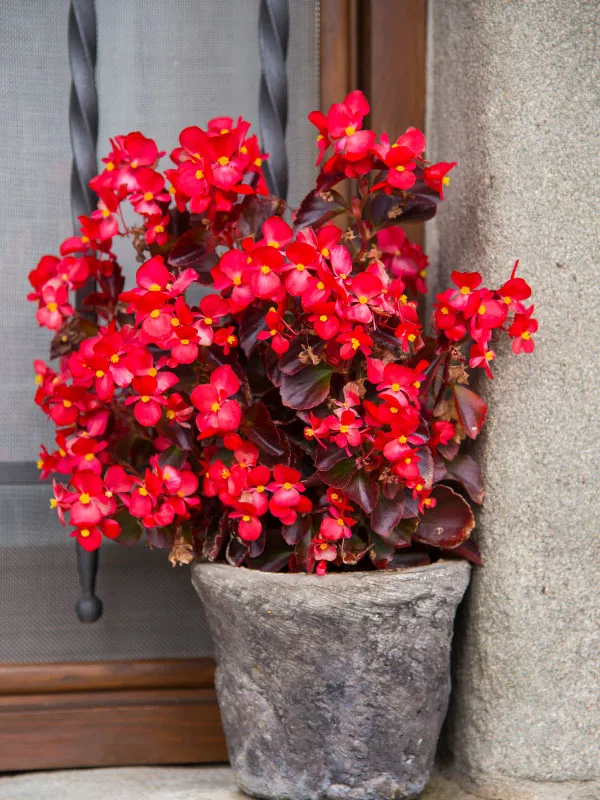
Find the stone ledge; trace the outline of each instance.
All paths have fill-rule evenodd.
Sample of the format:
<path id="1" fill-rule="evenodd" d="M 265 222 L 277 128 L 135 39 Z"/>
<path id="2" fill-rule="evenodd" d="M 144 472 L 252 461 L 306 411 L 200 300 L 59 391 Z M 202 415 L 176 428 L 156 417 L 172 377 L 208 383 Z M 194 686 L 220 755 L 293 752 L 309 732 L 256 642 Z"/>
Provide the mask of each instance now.
<path id="1" fill-rule="evenodd" d="M 30 773 L 0 778 L 0 800 L 248 800 L 247 796 L 236 790 L 230 769 L 226 767 L 126 767 L 114 768 Z M 547 784 L 543 785 L 507 784 L 502 789 L 478 790 L 476 795 L 462 790 L 452 778 L 436 775 L 419 800 L 600 800 L 600 788 L 596 782 L 588 784 Z"/>

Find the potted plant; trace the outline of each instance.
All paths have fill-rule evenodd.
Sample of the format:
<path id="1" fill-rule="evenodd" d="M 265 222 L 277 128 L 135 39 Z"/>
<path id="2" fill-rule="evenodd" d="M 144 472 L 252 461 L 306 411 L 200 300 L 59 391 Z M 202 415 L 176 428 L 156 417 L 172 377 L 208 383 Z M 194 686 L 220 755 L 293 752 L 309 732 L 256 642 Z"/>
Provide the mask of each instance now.
<path id="1" fill-rule="evenodd" d="M 100 198 L 96 212 L 80 219 L 81 234 L 64 240 L 58 256 L 45 255 L 29 275 L 38 322 L 54 332 L 51 350 L 57 369 L 37 360 L 37 403 L 57 426 L 55 451 L 40 451 L 41 477 L 60 474 L 51 504 L 84 548 L 97 549 L 105 537 L 130 545 L 144 535 L 151 548 L 167 548 L 173 565 L 193 561 L 193 580 L 205 604 L 216 647 L 218 694 L 234 772 L 242 789 L 264 798 L 396 798 L 417 796 L 428 780 L 449 694 L 449 655 L 454 615 L 479 554 L 469 537 L 474 526 L 473 506 L 484 499 L 480 471 L 468 449 L 485 422 L 486 404 L 468 385 L 472 371 L 491 373 L 492 341 L 507 332 L 516 353 L 533 351 L 531 289 L 514 271 L 499 289 L 483 288 L 479 273 L 452 272 L 452 285 L 436 297 L 428 335 L 422 309 L 428 262 L 419 246 L 409 241 L 399 224 L 433 217 L 454 163 L 427 163 L 423 133 L 412 127 L 394 141 L 361 127 L 370 107 L 360 91 L 323 113 L 312 112 L 320 155 L 316 187 L 290 216 L 283 201 L 269 195 L 262 172 L 263 154 L 246 121 L 223 118 L 183 130 L 169 169 L 157 168 L 163 153 L 139 131 L 115 138 L 101 173 L 90 184 Z M 130 239 L 139 262 L 134 287 L 127 289 L 112 243 L 121 237 Z M 78 311 L 69 297 L 92 279 L 96 285 Z"/>

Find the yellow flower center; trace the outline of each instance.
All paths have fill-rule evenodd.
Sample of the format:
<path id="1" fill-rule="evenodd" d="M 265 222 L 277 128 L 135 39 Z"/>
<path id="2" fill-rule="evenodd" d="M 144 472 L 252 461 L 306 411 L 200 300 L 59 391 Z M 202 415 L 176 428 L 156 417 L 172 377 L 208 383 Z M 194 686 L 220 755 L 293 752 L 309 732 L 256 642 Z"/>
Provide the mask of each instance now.
<path id="1" fill-rule="evenodd" d="M 478 309 L 478 314 L 482 315 L 485 314 L 486 310 L 486 308 L 482 303 Z"/>
<path id="2" fill-rule="evenodd" d="M 182 345 L 186 346 L 189 345 L 190 341 L 189 339 L 181 339 L 180 341 Z"/>
<path id="3" fill-rule="evenodd" d="M 348 433 L 349 429 L 349 425 L 343 425 L 341 426 L 340 427 L 340 432 L 344 434 Z"/>
<path id="4" fill-rule="evenodd" d="M 155 377 L 157 374 L 157 369 L 154 367 L 153 367 L 148 370 L 148 375 L 151 377 Z"/>
<path id="5" fill-rule="evenodd" d="M 242 521 L 246 523 L 250 521 L 250 516 L 246 515 L 245 514 L 242 518 Z"/>
<path id="6" fill-rule="evenodd" d="M 79 502 L 83 504 L 84 505 L 88 505 L 91 501 L 91 499 L 89 493 L 85 492 L 79 495 Z"/>
<path id="7" fill-rule="evenodd" d="M 401 165 L 399 165 L 395 167 L 395 169 L 396 171 L 401 173 L 401 172 L 405 171 L 405 167 Z"/>
<path id="8" fill-rule="evenodd" d="M 154 229 L 156 233 L 160 233 L 164 232 L 165 229 L 163 225 L 156 225 L 154 228 Z"/>
<path id="9" fill-rule="evenodd" d="M 72 402 L 68 400 L 64 400 L 63 402 L 63 406 L 66 408 L 70 408 L 72 406 Z"/>
<path id="10" fill-rule="evenodd" d="M 202 170 L 200 169 L 198 169 L 195 173 L 195 178 L 198 180 L 200 180 L 204 178 L 204 174 Z"/>
<path id="11" fill-rule="evenodd" d="M 229 158 L 225 156 L 222 156 L 217 159 L 218 163 L 222 166 L 226 166 L 229 162 Z"/>
<path id="12" fill-rule="evenodd" d="M 262 159 L 259 157 L 257 157 L 254 161 L 254 165 L 257 167 L 261 167 L 262 165 Z"/>
<path id="13" fill-rule="evenodd" d="M 175 411 L 171 410 L 173 409 L 168 409 L 170 410 L 167 410 L 166 415 L 168 419 L 174 419 L 175 417 Z"/>
<path id="14" fill-rule="evenodd" d="M 398 442 L 401 444 L 405 444 L 407 441 L 407 437 L 404 435 L 400 435 L 398 438 Z"/>
<path id="15" fill-rule="evenodd" d="M 139 488 L 139 494 L 144 497 L 148 495 L 148 491 L 145 486 L 143 486 Z"/>
<path id="16" fill-rule="evenodd" d="M 86 538 L 90 536 L 90 530 L 86 528 L 87 529 L 81 529 L 80 534 L 80 535 L 82 538 Z"/>
<path id="17" fill-rule="evenodd" d="M 368 302 L 368 298 L 366 296 L 362 295 L 358 298 L 360 304 L 365 304 Z"/>
<path id="18" fill-rule="evenodd" d="M 326 258 L 330 257 L 330 253 L 329 249 L 325 247 L 321 251 L 322 256 Z"/>
<path id="19" fill-rule="evenodd" d="M 180 323 L 179 319 L 177 317 L 173 317 L 171 320 L 171 325 L 174 327 L 178 327 Z"/>
<path id="20" fill-rule="evenodd" d="M 56 302 L 49 302 L 47 305 L 47 309 L 52 313 L 56 312 L 56 311 L 58 307 Z"/>
<path id="21" fill-rule="evenodd" d="M 144 396 L 141 396 L 141 402 L 146 403 L 148 403 L 150 400 L 150 396 L 146 395 L 142 395 Z"/>
<path id="22" fill-rule="evenodd" d="M 290 482 L 286 482 L 283 484 L 283 488 L 287 491 L 288 491 L 292 488 L 292 484 Z"/>
<path id="23" fill-rule="evenodd" d="M 149 201 L 153 199 L 153 195 L 151 192 L 147 192 L 143 195 L 143 199 L 146 201 Z"/>
<path id="24" fill-rule="evenodd" d="M 209 326 L 212 325 L 213 321 L 213 319 L 209 317 L 205 317 L 203 321 L 204 321 L 204 324 Z"/>
<path id="25" fill-rule="evenodd" d="M 230 471 L 226 468 L 224 468 L 221 473 L 221 478 L 224 479 L 224 480 L 229 478 L 230 476 Z"/>
<path id="26" fill-rule="evenodd" d="M 216 402 L 211 405 L 211 409 L 213 413 L 216 413 L 219 409 L 219 404 L 220 403 Z"/>
<path id="27" fill-rule="evenodd" d="M 414 342 L 416 339 L 416 335 L 412 333 L 407 336 L 407 337 L 410 342 Z"/>
<path id="28" fill-rule="evenodd" d="M 325 286 L 323 282 L 321 281 L 320 280 L 317 284 L 317 288 L 321 291 L 325 289 Z"/>
<path id="29" fill-rule="evenodd" d="M 326 550 L 327 549 L 329 545 L 326 543 L 322 543 L 319 545 L 319 549 L 322 551 Z"/>
<path id="30" fill-rule="evenodd" d="M 462 286 L 460 289 L 461 294 L 466 295 L 470 294 L 470 290 L 468 286 Z"/>
<path id="31" fill-rule="evenodd" d="M 407 465 L 411 463 L 412 463 L 412 459 L 409 457 L 408 456 L 405 460 L 405 462 Z"/>
<path id="32" fill-rule="evenodd" d="M 111 213 L 107 208 L 103 208 L 105 209 L 102 209 L 102 215 L 104 218 L 108 218 L 111 214 Z"/>
<path id="33" fill-rule="evenodd" d="M 37 468 L 41 470 L 43 468 L 44 464 L 43 460 L 42 459 L 38 459 L 36 463 Z"/>
<path id="34" fill-rule="evenodd" d="M 450 177 L 448 176 L 444 176 L 442 179 L 442 184 L 447 186 L 448 185 L 450 184 Z"/>
<path id="35" fill-rule="evenodd" d="M 154 283 L 150 286 L 149 290 L 153 292 L 161 291 L 161 287 L 162 288 L 159 284 L 155 283 Z"/>
<path id="36" fill-rule="evenodd" d="M 418 389 L 421 387 L 421 382 L 419 381 L 415 381 L 413 384 L 414 387 Z"/>
<path id="37" fill-rule="evenodd" d="M 134 170 L 135 169 L 138 167 L 138 162 L 139 161 L 135 160 L 131 162 L 131 166 Z"/>
<path id="38" fill-rule="evenodd" d="M 494 359 L 494 355 L 493 351 L 486 351 L 485 355 L 485 359 L 488 361 L 490 361 Z"/>
<path id="39" fill-rule="evenodd" d="M 151 318 L 155 319 L 160 315 L 160 311 L 159 309 L 155 309 L 151 311 L 150 316 Z"/>
<path id="40" fill-rule="evenodd" d="M 351 344 L 353 349 L 356 350 L 360 347 L 360 343 L 358 339 L 354 338 L 351 339 Z"/>
<path id="41" fill-rule="evenodd" d="M 320 322 L 326 322 L 328 318 L 326 315 L 321 315 L 319 318 Z"/>
<path id="42" fill-rule="evenodd" d="M 526 331 L 521 334 L 521 338 L 527 340 L 529 340 L 531 336 L 530 332 L 528 331 Z"/>
<path id="43" fill-rule="evenodd" d="M 271 271 L 270 267 L 266 265 L 263 265 L 261 268 L 261 272 L 266 275 L 270 273 Z"/>
<path id="44" fill-rule="evenodd" d="M 43 377 L 41 374 L 37 374 L 35 377 L 35 382 L 37 385 L 41 385 L 43 382 Z"/>
<path id="45" fill-rule="evenodd" d="M 422 278 L 425 278 L 427 274 L 427 270 L 425 269 L 424 269 L 419 272 L 419 276 Z"/>
<path id="46" fill-rule="evenodd" d="M 314 435 L 314 429 L 310 428 L 305 428 L 305 430 L 304 432 L 306 437 L 308 438 L 312 438 Z"/>
<path id="47" fill-rule="evenodd" d="M 305 270 L 305 265 L 301 263 L 300 263 L 296 265 L 296 270 L 301 272 Z"/>
<path id="48" fill-rule="evenodd" d="M 424 488 L 422 484 L 420 483 L 415 486 L 417 492 L 421 492 L 423 489 Z"/>
<path id="49" fill-rule="evenodd" d="M 256 487 L 256 491 L 259 493 L 263 493 L 265 491 L 265 487 L 264 485 L 260 485 Z"/>
<path id="50" fill-rule="evenodd" d="M 50 498 L 50 508 L 52 509 L 56 508 L 58 504 L 56 498 Z"/>
<path id="51" fill-rule="evenodd" d="M 104 377 L 105 374 L 104 371 L 99 369 L 100 370 L 97 370 L 95 374 L 96 378 L 100 379 L 100 378 Z"/>
<path id="52" fill-rule="evenodd" d="M 239 275 L 237 275 L 233 277 L 232 281 L 233 285 L 239 286 L 241 283 L 241 276 Z"/>
<path id="53" fill-rule="evenodd" d="M 270 336 L 272 337 L 276 336 L 278 332 L 277 329 L 271 329 L 269 332 Z"/>
<path id="54" fill-rule="evenodd" d="M 106 170 L 110 172 L 114 170 L 115 168 L 115 167 L 114 163 L 109 161 L 106 165 Z"/>
<path id="55" fill-rule="evenodd" d="M 397 383 L 393 383 L 391 386 L 392 391 L 397 392 L 400 390 L 400 385 Z"/>
<path id="56" fill-rule="evenodd" d="M 441 310 L 441 314 L 444 315 L 444 316 L 449 314 L 449 312 L 448 308 L 444 307 L 442 307 Z"/>
<path id="57" fill-rule="evenodd" d="M 353 126 L 347 126 L 345 129 L 345 135 L 348 136 L 353 136 L 356 131 L 355 127 Z"/>
<path id="58" fill-rule="evenodd" d="M 84 457 L 84 459 L 88 462 L 92 461 L 94 458 L 95 457 L 93 453 L 86 453 Z"/>
<path id="59" fill-rule="evenodd" d="M 337 520 L 337 524 L 341 527 L 344 526 L 344 520 L 342 518 L 338 518 Z"/>
<path id="60" fill-rule="evenodd" d="M 119 357 L 117 354 L 113 354 L 110 358 L 111 363 L 115 364 L 119 363 L 120 358 Z"/>

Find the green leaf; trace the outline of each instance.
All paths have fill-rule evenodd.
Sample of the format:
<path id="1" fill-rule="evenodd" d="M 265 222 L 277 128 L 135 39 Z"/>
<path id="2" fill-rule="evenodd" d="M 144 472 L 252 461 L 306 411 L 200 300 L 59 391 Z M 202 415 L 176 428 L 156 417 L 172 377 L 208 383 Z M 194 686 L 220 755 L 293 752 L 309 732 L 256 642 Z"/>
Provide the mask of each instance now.
<path id="1" fill-rule="evenodd" d="M 450 549 L 457 547 L 468 538 L 475 525 L 473 513 L 468 503 L 459 495 L 447 486 L 440 485 L 435 487 L 431 495 L 437 502 L 435 507 L 427 509 L 419 521 L 418 527 L 413 537 L 417 541 L 437 547 Z"/>
<path id="2" fill-rule="evenodd" d="M 305 410 L 314 408 L 323 402 L 329 394 L 330 382 L 333 371 L 329 366 L 321 364 L 314 366 L 309 366 L 293 376 L 282 374 L 280 390 L 283 405 L 296 410 Z"/>

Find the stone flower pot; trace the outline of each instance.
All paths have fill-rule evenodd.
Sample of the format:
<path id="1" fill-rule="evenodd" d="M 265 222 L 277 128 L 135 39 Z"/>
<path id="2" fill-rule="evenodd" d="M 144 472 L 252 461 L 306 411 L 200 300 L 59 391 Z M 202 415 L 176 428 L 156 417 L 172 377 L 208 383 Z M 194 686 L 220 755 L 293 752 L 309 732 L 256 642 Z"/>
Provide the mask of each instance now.
<path id="1" fill-rule="evenodd" d="M 330 574 L 323 577 L 303 574 L 271 574 L 220 564 L 197 563 L 192 566 L 193 583 L 203 601 L 216 649 L 216 687 L 232 767 L 239 787 L 252 796 L 277 800 L 394 800 L 417 797 L 428 781 L 450 693 L 450 652 L 455 612 L 469 582 L 470 565 L 461 560 L 449 560 L 414 569 Z"/>

